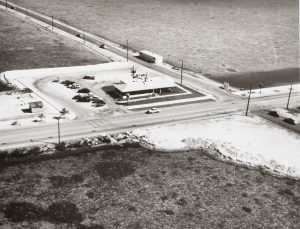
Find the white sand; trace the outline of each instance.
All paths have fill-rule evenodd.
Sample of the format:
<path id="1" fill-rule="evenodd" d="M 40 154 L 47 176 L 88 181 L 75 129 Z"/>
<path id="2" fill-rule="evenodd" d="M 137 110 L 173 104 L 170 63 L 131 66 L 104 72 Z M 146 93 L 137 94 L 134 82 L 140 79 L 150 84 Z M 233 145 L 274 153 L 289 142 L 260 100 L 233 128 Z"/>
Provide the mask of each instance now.
<path id="1" fill-rule="evenodd" d="M 148 145 L 157 149 L 170 150 L 205 149 L 213 154 L 217 154 L 215 149 L 218 149 L 221 157 L 225 156 L 226 160 L 230 160 L 253 166 L 267 166 L 269 170 L 285 175 L 300 177 L 300 135 L 280 127 L 258 117 L 232 116 L 231 117 L 194 123 L 184 124 L 180 124 L 173 126 L 165 126 L 142 129 L 134 130 L 133 134 L 144 139 L 151 144 Z"/>

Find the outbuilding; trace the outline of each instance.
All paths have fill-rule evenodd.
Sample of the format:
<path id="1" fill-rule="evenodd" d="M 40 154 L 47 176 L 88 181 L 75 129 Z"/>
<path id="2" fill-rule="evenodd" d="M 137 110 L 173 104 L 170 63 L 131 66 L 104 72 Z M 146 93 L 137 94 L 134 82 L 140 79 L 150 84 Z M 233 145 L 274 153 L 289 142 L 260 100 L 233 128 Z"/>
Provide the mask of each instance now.
<path id="1" fill-rule="evenodd" d="M 31 113 L 35 113 L 42 112 L 43 108 L 43 103 L 41 101 L 37 101 L 35 102 L 29 102 L 29 110 Z"/>
<path id="2" fill-rule="evenodd" d="M 139 52 L 139 58 L 146 61 L 150 63 L 162 64 L 163 62 L 163 57 L 161 56 L 146 50 L 144 50 Z"/>

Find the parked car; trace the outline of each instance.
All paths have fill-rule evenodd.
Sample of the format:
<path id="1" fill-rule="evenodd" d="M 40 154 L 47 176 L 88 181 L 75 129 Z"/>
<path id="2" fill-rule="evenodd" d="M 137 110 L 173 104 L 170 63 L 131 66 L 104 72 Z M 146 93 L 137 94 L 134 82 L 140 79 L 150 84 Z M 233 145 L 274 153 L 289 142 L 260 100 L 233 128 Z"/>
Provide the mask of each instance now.
<path id="1" fill-rule="evenodd" d="M 151 114 L 158 113 L 161 111 L 157 108 L 152 108 L 148 110 L 147 109 L 146 114 Z"/>

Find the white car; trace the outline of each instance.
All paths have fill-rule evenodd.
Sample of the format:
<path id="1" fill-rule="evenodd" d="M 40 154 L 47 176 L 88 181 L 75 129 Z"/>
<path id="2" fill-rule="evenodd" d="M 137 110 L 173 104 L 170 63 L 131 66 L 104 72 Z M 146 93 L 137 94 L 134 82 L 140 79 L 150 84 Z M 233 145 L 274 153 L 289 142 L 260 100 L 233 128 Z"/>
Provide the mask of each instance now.
<path id="1" fill-rule="evenodd" d="M 151 114 L 158 113 L 161 111 L 157 108 L 152 108 L 148 110 L 147 109 L 146 114 Z"/>

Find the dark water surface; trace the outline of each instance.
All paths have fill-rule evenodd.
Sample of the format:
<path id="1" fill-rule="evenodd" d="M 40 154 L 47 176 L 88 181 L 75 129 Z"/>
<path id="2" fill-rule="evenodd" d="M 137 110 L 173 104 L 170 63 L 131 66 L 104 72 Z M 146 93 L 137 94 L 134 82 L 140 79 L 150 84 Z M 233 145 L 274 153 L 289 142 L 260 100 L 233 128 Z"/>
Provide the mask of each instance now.
<path id="1" fill-rule="evenodd" d="M 271 71 L 261 72 L 241 73 L 237 73 L 232 75 L 221 77 L 209 77 L 212 79 L 218 82 L 229 82 L 230 86 L 240 88 L 249 88 L 249 87 L 251 83 L 253 88 L 259 88 L 260 81 L 263 85 L 263 87 L 270 87 L 274 86 L 285 85 L 295 83 L 300 83 L 299 68 L 287 68 L 289 69 L 284 69 Z"/>

